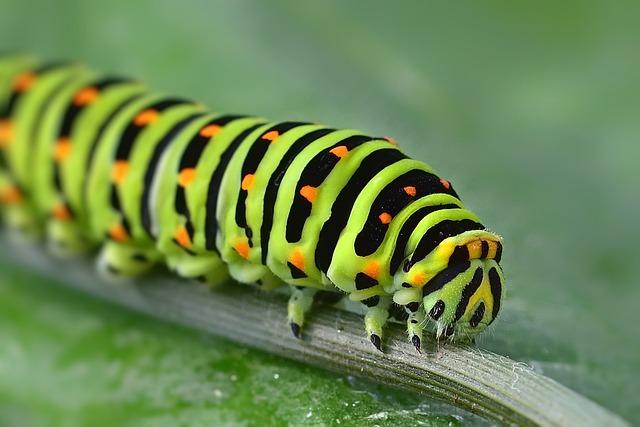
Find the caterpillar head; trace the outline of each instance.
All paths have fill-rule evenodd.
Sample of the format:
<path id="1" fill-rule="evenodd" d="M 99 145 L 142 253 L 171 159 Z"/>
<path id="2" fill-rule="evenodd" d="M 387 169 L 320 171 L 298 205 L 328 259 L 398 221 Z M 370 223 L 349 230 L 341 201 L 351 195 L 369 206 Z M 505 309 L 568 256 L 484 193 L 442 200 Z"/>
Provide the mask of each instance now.
<path id="1" fill-rule="evenodd" d="M 402 272 L 395 279 L 401 282 L 401 289 L 394 296 L 394 300 L 402 305 L 403 301 L 421 301 L 426 317 L 425 326 L 430 325 L 438 337 L 461 339 L 469 339 L 481 332 L 494 321 L 498 313 L 503 296 L 503 273 L 499 264 L 502 248 L 499 237 L 485 231 L 476 231 L 443 240 L 428 257 L 412 264 L 410 256 Z"/>

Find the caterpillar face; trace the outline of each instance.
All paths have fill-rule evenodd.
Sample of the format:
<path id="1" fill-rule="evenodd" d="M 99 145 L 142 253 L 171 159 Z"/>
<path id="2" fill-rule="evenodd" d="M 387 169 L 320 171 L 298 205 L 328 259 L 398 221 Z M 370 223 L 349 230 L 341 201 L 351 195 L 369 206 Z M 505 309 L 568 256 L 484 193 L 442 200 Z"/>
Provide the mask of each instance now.
<path id="1" fill-rule="evenodd" d="M 416 307 L 416 301 L 420 300 L 426 317 L 423 326 L 432 326 L 438 337 L 453 338 L 471 338 L 485 329 L 497 316 L 503 295 L 503 280 L 502 270 L 499 264 L 502 248 L 500 238 L 492 233 L 482 230 L 471 230 L 443 240 L 425 258 L 416 261 L 416 257 L 422 257 L 418 247 L 405 261 L 403 271 L 397 274 L 395 280 L 401 283 L 401 290 L 397 291 L 394 300 L 402 302 L 410 299 Z M 413 297 L 408 296 L 413 292 Z"/>

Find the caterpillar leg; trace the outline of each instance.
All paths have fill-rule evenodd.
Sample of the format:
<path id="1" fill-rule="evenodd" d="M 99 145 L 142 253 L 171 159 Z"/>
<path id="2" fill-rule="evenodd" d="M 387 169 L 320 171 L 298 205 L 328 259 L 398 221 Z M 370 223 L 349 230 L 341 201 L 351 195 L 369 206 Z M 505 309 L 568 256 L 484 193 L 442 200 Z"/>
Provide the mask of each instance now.
<path id="1" fill-rule="evenodd" d="M 109 279 L 117 279 L 125 277 L 135 277 L 143 274 L 147 272 L 158 262 L 160 257 L 157 251 L 153 248 L 141 248 L 112 241 L 108 241 L 103 246 L 99 255 L 97 263 L 98 270 L 100 274 Z"/>
<path id="2" fill-rule="evenodd" d="M 3 191 L 8 192 L 11 195 L 2 194 L 2 198 L 5 203 L 4 216 L 4 220 L 10 228 L 18 232 L 20 238 L 30 241 L 36 241 L 42 237 L 42 227 L 33 213 L 34 211 L 27 203 L 10 200 L 7 202 L 4 198 L 15 197 L 23 197 L 18 193 L 12 193 L 19 190 L 11 188 Z"/>
<path id="3" fill-rule="evenodd" d="M 407 320 L 407 330 L 409 338 L 415 347 L 418 352 L 421 352 L 421 347 L 422 333 L 425 320 L 425 315 L 424 308 L 420 305 L 414 312 L 409 308 L 405 306 L 405 308 L 409 316 Z"/>
<path id="4" fill-rule="evenodd" d="M 83 236 L 77 224 L 72 222 L 55 220 L 51 220 L 47 224 L 46 230 L 48 246 L 52 253 L 59 256 L 67 257 L 84 253 L 90 250 L 93 246 L 90 241 Z"/>
<path id="5" fill-rule="evenodd" d="M 381 339 L 383 335 L 383 329 L 389 316 L 389 310 L 392 300 L 391 296 L 383 295 L 377 295 L 363 300 L 362 303 L 367 307 L 367 311 L 365 315 L 365 328 L 366 332 L 374 346 L 379 350 L 381 350 Z"/>
<path id="6" fill-rule="evenodd" d="M 291 329 L 295 337 L 300 338 L 301 336 L 301 329 L 304 324 L 305 315 L 312 306 L 315 295 L 320 289 L 291 285 L 291 290 L 292 292 L 288 304 L 288 318 Z"/>
<path id="7" fill-rule="evenodd" d="M 204 284 L 210 287 L 217 287 L 223 284 L 229 280 L 229 272 L 222 260 L 216 255 L 207 256 L 193 255 L 185 252 L 181 254 L 167 257 L 167 264 L 170 269 L 183 278 L 195 280 Z"/>

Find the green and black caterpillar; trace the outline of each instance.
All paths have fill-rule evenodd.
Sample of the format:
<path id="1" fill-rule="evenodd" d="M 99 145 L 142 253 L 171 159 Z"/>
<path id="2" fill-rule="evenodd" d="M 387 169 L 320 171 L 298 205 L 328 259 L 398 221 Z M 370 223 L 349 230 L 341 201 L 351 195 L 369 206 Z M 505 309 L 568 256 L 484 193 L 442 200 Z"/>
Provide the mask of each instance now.
<path id="1" fill-rule="evenodd" d="M 438 177 L 428 165 L 404 156 L 392 139 L 370 137 L 353 130 L 338 130 L 312 123 L 267 121 L 258 117 L 211 113 L 200 103 L 155 93 L 136 80 L 104 76 L 76 63 L 40 63 L 28 56 L 0 57 L 0 193 L 4 222 L 28 235 L 44 233 L 50 246 L 58 253 L 75 254 L 99 248 L 98 267 L 104 275 L 137 276 L 162 263 L 180 276 L 215 285 L 232 279 L 269 290 L 288 284 L 292 289 L 287 311 L 292 331 L 299 338 L 305 315 L 318 291 L 344 293 L 366 307 L 365 326 L 370 340 L 380 350 L 383 329 L 391 309 L 404 308 L 409 338 L 419 351 L 423 329 L 433 330 L 439 337 L 473 337 L 494 321 L 503 298 L 502 238 L 484 228 L 475 214 L 465 208 L 449 181 Z"/>

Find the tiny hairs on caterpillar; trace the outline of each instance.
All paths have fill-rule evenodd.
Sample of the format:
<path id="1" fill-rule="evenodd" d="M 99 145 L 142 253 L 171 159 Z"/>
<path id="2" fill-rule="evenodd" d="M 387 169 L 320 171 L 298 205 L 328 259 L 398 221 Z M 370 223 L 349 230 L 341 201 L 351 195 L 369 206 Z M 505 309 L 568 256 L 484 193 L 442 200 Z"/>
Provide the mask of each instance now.
<path id="1" fill-rule="evenodd" d="M 268 291 L 289 284 L 288 318 L 293 335 L 301 337 L 306 315 L 319 291 L 345 295 L 365 308 L 365 330 L 373 345 L 380 349 L 388 314 L 404 310 L 409 339 L 419 351 L 424 330 L 434 331 L 438 337 L 472 338 L 495 320 L 503 299 L 502 238 L 486 229 L 477 216 L 465 207 L 450 182 L 436 174 L 432 168 L 403 154 L 391 138 L 371 137 L 352 130 L 341 130 L 304 122 L 270 122 L 258 117 L 213 113 L 200 103 L 154 92 L 137 80 L 103 75 L 74 62 L 42 63 L 26 55 L 0 57 L 0 204 L 4 222 L 29 237 L 43 235 L 54 253 L 68 256 L 98 249 L 99 273 L 113 277 L 140 276 L 156 265 L 166 265 L 174 274 L 214 286 L 233 280 Z"/>

